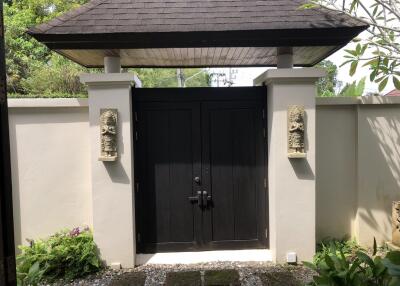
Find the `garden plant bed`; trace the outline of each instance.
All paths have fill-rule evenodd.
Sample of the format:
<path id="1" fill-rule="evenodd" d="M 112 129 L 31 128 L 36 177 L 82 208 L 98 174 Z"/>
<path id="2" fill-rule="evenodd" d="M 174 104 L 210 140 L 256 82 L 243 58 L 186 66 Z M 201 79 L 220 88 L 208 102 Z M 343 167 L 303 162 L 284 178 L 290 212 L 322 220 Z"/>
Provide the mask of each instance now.
<path id="1" fill-rule="evenodd" d="M 115 270 L 107 269 L 99 273 L 86 278 L 70 282 L 60 281 L 52 285 L 60 286 L 63 285 L 74 286 L 83 285 L 106 286 L 112 286 L 127 285 L 132 286 L 149 285 L 164 285 L 168 286 L 189 285 L 221 285 L 272 286 L 284 285 L 287 286 L 299 286 L 311 281 L 314 272 L 301 266 L 297 266 L 275 265 L 271 263 L 259 262 L 215 262 L 210 263 L 187 265 L 145 265 L 133 269 Z"/>

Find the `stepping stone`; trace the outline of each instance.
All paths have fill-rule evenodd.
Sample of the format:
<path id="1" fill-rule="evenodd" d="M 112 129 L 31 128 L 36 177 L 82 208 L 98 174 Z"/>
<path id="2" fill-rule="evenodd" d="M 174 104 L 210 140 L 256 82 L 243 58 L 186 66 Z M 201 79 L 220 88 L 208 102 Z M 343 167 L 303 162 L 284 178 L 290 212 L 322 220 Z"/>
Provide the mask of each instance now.
<path id="1" fill-rule="evenodd" d="M 167 273 L 166 282 L 166 286 L 201 286 L 201 275 L 199 271 L 187 271 L 183 272 L 171 272 Z"/>
<path id="2" fill-rule="evenodd" d="M 291 273 L 289 272 L 269 272 L 271 273 L 266 273 L 258 274 L 263 286 L 279 286 L 283 285 L 288 286 L 301 286 L 305 284 L 301 282 Z"/>
<path id="3" fill-rule="evenodd" d="M 239 277 L 239 273 L 235 270 L 206 270 L 205 273 L 204 278 L 205 286 L 235 286 L 240 285 Z"/>
<path id="4" fill-rule="evenodd" d="M 113 279 L 109 285 L 110 286 L 144 286 L 145 284 L 146 278 L 146 274 L 143 272 L 130 272 L 132 273 L 127 273 Z"/>

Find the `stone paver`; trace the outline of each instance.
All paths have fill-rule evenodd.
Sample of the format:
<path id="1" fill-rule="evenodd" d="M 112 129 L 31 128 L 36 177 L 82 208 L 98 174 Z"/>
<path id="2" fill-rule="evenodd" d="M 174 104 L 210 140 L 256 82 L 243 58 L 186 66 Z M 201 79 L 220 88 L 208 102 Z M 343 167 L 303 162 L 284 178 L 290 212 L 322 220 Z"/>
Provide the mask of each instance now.
<path id="1" fill-rule="evenodd" d="M 53 286 L 157 286 L 178 286 L 182 285 L 205 286 L 234 286 L 238 285 L 245 286 L 302 286 L 311 281 L 314 272 L 301 266 L 293 266 L 273 265 L 272 263 L 258 262 L 215 262 L 211 263 L 203 263 L 191 265 L 148 265 L 140 266 L 134 269 L 127 269 L 115 270 L 107 269 L 101 272 L 82 279 L 68 282 L 64 281 L 59 281 Z"/>
<path id="2" fill-rule="evenodd" d="M 240 285 L 239 278 L 240 278 L 239 274 L 237 270 L 229 269 L 227 270 L 209 270 L 205 271 L 204 278 L 204 285 L 207 286 L 233 286 Z"/>
<path id="3" fill-rule="evenodd" d="M 182 272 L 173 272 L 167 273 L 166 282 L 166 286 L 201 286 L 202 284 L 201 275 L 200 271 L 184 271 Z"/>

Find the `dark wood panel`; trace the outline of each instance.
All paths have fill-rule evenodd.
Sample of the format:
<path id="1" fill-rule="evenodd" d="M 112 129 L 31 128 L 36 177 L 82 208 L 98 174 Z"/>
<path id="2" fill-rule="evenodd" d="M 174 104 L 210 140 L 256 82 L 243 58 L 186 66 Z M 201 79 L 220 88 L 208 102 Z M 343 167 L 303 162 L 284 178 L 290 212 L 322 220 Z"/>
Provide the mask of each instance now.
<path id="1" fill-rule="evenodd" d="M 232 140 L 233 130 L 231 114 L 230 110 L 207 111 L 205 116 L 209 116 L 209 121 L 206 127 L 210 127 L 209 136 L 209 145 L 202 148 L 210 150 L 205 151 L 205 156 L 209 156 L 210 180 L 210 184 L 207 189 L 209 189 L 212 195 L 212 200 L 213 204 L 210 210 L 212 219 L 211 223 L 212 227 L 212 236 L 211 240 L 227 240 L 234 239 L 235 235 L 235 231 L 234 227 L 235 221 L 235 199 L 233 190 L 234 186 L 233 159 L 233 152 Z"/>
<path id="2" fill-rule="evenodd" d="M 146 253 L 156 252 L 256 248 L 267 247 L 266 231 L 267 223 L 267 191 L 264 187 L 264 179 L 266 175 L 266 142 L 263 129 L 265 125 L 263 113 L 266 93 L 265 87 L 251 88 L 133 89 L 134 107 L 138 112 L 138 122 L 135 129 L 139 131 L 139 139 L 136 145 L 136 180 L 140 185 L 140 190 L 136 195 L 138 228 L 141 235 L 141 241 L 138 245 L 139 251 Z M 188 203 L 188 197 L 196 195 L 198 191 L 204 194 L 203 206 Z M 200 176 L 200 183 L 195 183 L 193 177 Z M 206 194 L 211 195 L 212 199 L 206 203 Z"/>
<path id="3" fill-rule="evenodd" d="M 256 197 L 257 191 L 263 191 L 257 189 L 256 180 L 257 180 L 255 156 L 257 146 L 256 143 L 255 116 L 257 115 L 257 108 L 236 110 L 232 111 L 232 126 L 235 131 L 232 137 L 233 145 L 233 167 L 234 187 L 233 191 L 235 200 L 234 208 L 235 216 L 235 233 L 234 238 L 237 240 L 248 240 L 257 238 L 257 213 L 259 210 L 256 203 Z"/>
<path id="4" fill-rule="evenodd" d="M 265 141 L 263 141 L 263 101 L 255 102 L 238 101 L 234 102 L 221 102 L 207 103 L 203 108 L 203 125 L 206 129 L 203 133 L 203 164 L 206 187 L 212 193 L 213 203 L 209 212 L 204 214 L 205 219 L 204 240 L 209 242 L 208 247 L 213 249 L 224 245 L 223 241 L 231 241 L 227 245 L 232 245 L 234 241 L 240 241 L 242 245 L 246 245 L 245 241 L 256 241 L 260 245 L 266 245 L 266 219 L 260 217 L 266 217 L 266 204 L 258 200 L 265 198 L 266 194 L 263 184 L 266 169 L 257 164 L 265 165 Z M 260 155 L 260 159 L 255 158 Z"/>
<path id="5" fill-rule="evenodd" d="M 139 190 L 136 194 L 137 200 L 138 231 L 140 235 L 139 251 L 153 251 L 165 248 L 165 245 L 173 245 L 177 248 L 183 247 L 190 250 L 196 243 L 195 239 L 198 226 L 198 214 L 194 213 L 200 211 L 187 199 L 196 193 L 198 186 L 194 186 L 193 179 L 195 172 L 200 173 L 199 168 L 200 153 L 198 121 L 199 117 L 198 106 L 185 103 L 178 104 L 162 103 L 137 105 L 138 113 L 136 127 L 138 131 L 138 140 L 136 144 L 137 159 L 136 164 L 137 168 L 136 179 L 139 185 Z"/>
<path id="6" fill-rule="evenodd" d="M 133 89 L 133 93 L 134 101 L 139 103 L 146 102 L 168 102 L 172 103 L 177 102 L 200 102 L 217 101 L 221 102 L 238 101 L 265 101 L 266 93 L 266 87 L 236 87 L 232 88 L 222 87 L 217 88 L 213 87 L 201 88 L 145 88 Z"/>

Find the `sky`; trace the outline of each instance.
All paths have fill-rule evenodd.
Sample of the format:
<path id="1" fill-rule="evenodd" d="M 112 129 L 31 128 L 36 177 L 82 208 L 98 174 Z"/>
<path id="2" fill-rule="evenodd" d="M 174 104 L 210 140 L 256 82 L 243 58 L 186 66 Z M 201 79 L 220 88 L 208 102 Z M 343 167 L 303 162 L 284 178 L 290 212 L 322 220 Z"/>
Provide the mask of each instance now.
<path id="1" fill-rule="evenodd" d="M 347 83 L 351 83 L 356 80 L 358 81 L 365 77 L 367 78 L 366 83 L 365 94 L 371 92 L 378 92 L 378 84 L 369 81 L 369 73 L 368 67 L 361 68 L 361 67 L 358 68 L 356 73 L 352 78 L 349 74 L 349 64 L 342 67 L 339 66 L 346 60 L 342 57 L 345 55 L 344 49 L 353 49 L 355 45 L 351 43 L 327 58 L 338 66 L 338 80 L 342 82 L 342 87 Z M 252 86 L 255 78 L 267 70 L 269 68 L 236 68 L 237 72 L 232 81 L 234 82 L 233 86 Z M 395 89 L 393 84 L 390 80 L 388 84 L 382 94 L 385 94 Z M 229 69 L 224 69 L 210 69 L 214 72 L 219 72 L 229 74 Z M 361 37 L 366 37 L 365 32 L 359 36 Z M 214 82 L 213 85 L 217 85 Z M 219 84 L 222 86 L 222 83 Z"/>
<path id="2" fill-rule="evenodd" d="M 339 66 L 346 60 L 342 57 L 345 55 L 344 49 L 354 49 L 354 44 L 350 43 L 345 47 L 335 53 L 326 59 L 331 61 L 338 66 L 338 80 L 342 82 L 342 87 L 347 83 L 351 83 L 356 80 L 358 81 L 365 77 L 367 78 L 366 83 L 365 94 L 371 92 L 373 93 L 378 92 L 378 84 L 369 81 L 369 77 L 370 73 L 368 67 L 361 68 L 361 67 L 358 68 L 356 73 L 352 78 L 349 74 L 349 64 L 342 67 Z M 253 79 L 264 72 L 268 68 L 238 68 L 235 77 L 233 86 L 253 86 Z M 393 83 L 389 80 L 387 87 L 380 93 L 385 94 L 395 89 Z M 212 69 L 213 71 L 217 71 L 224 72 L 229 75 L 229 69 Z M 363 0 L 363 3 L 369 6 L 374 2 L 371 0 Z M 362 39 L 367 37 L 367 32 L 363 32 L 358 37 Z"/>

